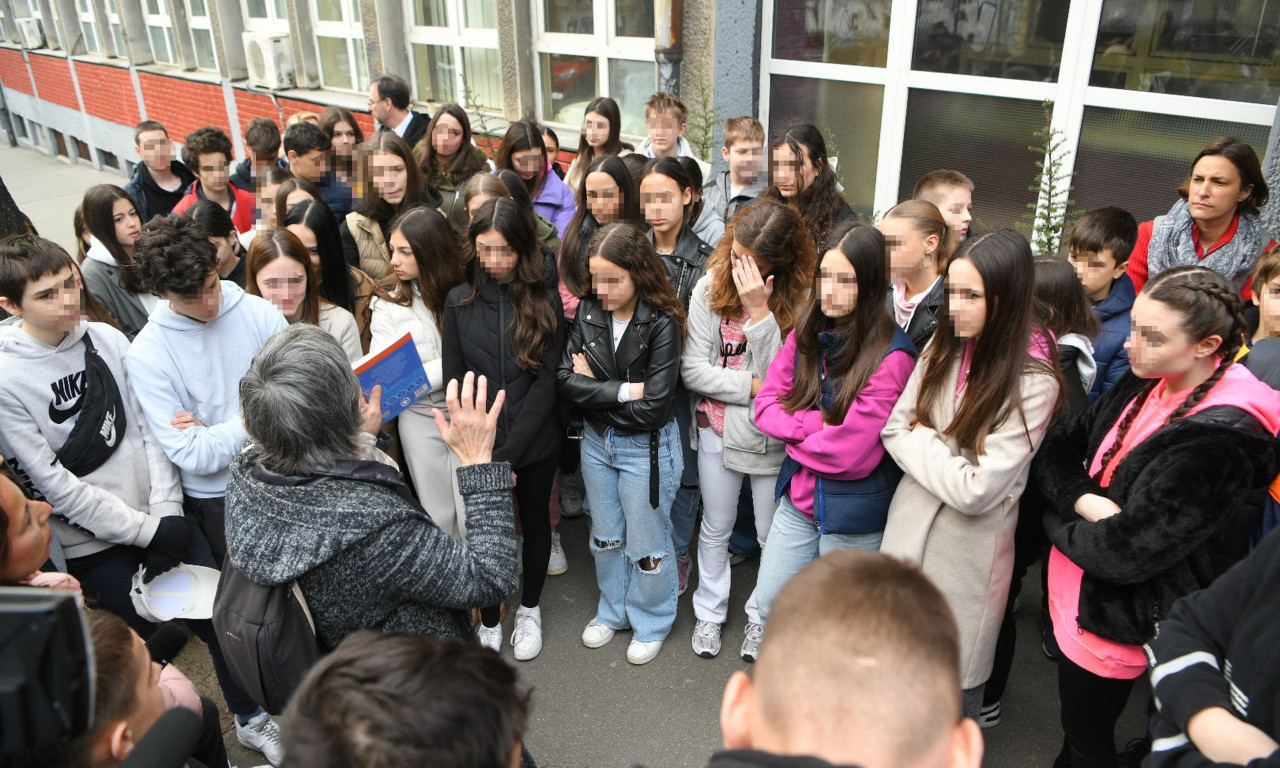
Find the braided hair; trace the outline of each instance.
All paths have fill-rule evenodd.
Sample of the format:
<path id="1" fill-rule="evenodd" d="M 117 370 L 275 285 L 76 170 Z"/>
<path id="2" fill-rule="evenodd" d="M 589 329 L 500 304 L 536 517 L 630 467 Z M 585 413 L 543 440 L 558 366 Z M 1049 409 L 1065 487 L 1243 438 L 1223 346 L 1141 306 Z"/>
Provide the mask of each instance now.
<path id="1" fill-rule="evenodd" d="M 1217 366 L 1209 377 L 1192 390 L 1181 405 L 1170 414 L 1160 428 L 1167 427 L 1183 418 L 1202 401 L 1234 362 L 1244 341 L 1247 327 L 1242 304 L 1238 294 L 1224 277 L 1209 269 L 1196 266 L 1184 266 L 1167 270 L 1146 284 L 1142 289 L 1143 294 L 1180 312 L 1183 318 L 1181 328 L 1191 339 L 1200 340 L 1216 335 L 1224 339 L 1216 352 L 1220 359 Z M 1118 426 L 1115 440 L 1104 455 L 1096 479 L 1105 476 L 1109 465 L 1113 462 L 1144 403 L 1159 380 L 1150 380 L 1136 395 Z"/>

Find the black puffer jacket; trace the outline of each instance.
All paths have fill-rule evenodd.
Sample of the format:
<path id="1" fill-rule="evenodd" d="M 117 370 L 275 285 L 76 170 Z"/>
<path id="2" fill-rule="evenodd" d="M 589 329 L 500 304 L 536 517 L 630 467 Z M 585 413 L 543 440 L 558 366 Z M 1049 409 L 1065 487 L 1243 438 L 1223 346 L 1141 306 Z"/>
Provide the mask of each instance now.
<path id="1" fill-rule="evenodd" d="M 669 282 L 673 285 L 682 304 L 687 312 L 693 289 L 703 274 L 708 260 L 714 249 L 699 238 L 687 225 L 681 232 L 672 254 L 659 256 L 665 266 Z M 651 229 L 648 234 L 650 241 L 655 239 Z"/>
<path id="2" fill-rule="evenodd" d="M 1164 617 L 1177 599 L 1209 584 L 1215 575 L 1212 559 L 1213 541 L 1230 523 L 1252 488 L 1268 484 L 1276 475 L 1275 439 L 1255 416 L 1235 406 L 1211 406 L 1156 432 L 1131 450 L 1118 466 L 1105 490 L 1086 473 L 1088 463 L 1143 383 L 1130 373 L 1083 413 L 1051 428 L 1034 460 L 1033 471 L 1048 502 L 1043 523 L 1051 542 L 1083 570 L 1078 626 L 1110 640 L 1137 645 L 1152 639 L 1157 621 Z M 1075 501 L 1090 492 L 1113 500 L 1123 511 L 1093 524 L 1075 514 Z"/>
<path id="3" fill-rule="evenodd" d="M 536 371 L 527 371 L 517 365 L 512 348 L 514 312 L 508 286 L 487 278 L 474 302 L 464 303 L 471 295 L 471 287 L 465 283 L 452 289 L 447 296 L 442 331 L 444 382 L 456 378 L 460 383 L 468 370 L 487 377 L 489 405 L 499 390 L 506 390 L 506 399 L 500 416 L 493 461 L 508 461 L 517 470 L 553 455 L 559 451 L 560 429 L 556 396 L 556 373 L 564 347 L 565 331 L 561 301 L 556 287 L 546 291 L 547 302 L 552 306 L 555 325 L 554 341 L 546 346 Z"/>
<path id="4" fill-rule="evenodd" d="M 587 422 L 601 434 L 610 427 L 621 432 L 635 434 L 660 429 L 674 417 L 674 395 L 679 374 L 682 343 L 680 321 L 669 312 L 656 312 L 643 300 L 639 302 L 615 353 L 612 339 L 611 314 L 603 309 L 598 299 L 588 298 L 582 300 L 558 369 L 559 390 L 563 398 L 582 408 Z M 617 402 L 622 382 L 645 383 L 644 398 L 624 403 Z M 572 355 L 584 352 L 596 378 L 574 373 Z"/>

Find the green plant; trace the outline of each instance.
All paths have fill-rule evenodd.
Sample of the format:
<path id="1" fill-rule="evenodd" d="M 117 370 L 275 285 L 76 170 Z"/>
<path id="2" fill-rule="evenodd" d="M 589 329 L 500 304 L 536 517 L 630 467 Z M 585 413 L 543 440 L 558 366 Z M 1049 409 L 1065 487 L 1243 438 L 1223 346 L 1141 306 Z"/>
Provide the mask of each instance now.
<path id="1" fill-rule="evenodd" d="M 492 140 L 495 136 L 488 123 L 484 109 L 478 104 L 476 95 L 465 75 L 463 75 L 463 88 L 464 106 L 469 115 L 473 115 L 475 121 L 472 127 L 473 135 L 483 136 L 490 140 L 482 142 L 476 141 L 477 145 L 491 161 L 495 157 Z"/>
<path id="2" fill-rule="evenodd" d="M 1070 155 L 1066 148 L 1066 138 L 1063 132 L 1052 127 L 1053 102 L 1046 99 L 1043 103 L 1045 119 L 1044 126 L 1034 134 L 1037 142 L 1027 148 L 1036 157 L 1037 177 L 1028 189 L 1035 197 L 1028 204 L 1018 227 L 1028 236 L 1036 256 L 1058 256 L 1064 233 L 1074 226 L 1080 215 L 1078 210 L 1070 203 L 1074 188 L 1071 183 L 1072 175 L 1066 172 L 1066 164 Z"/>
<path id="3" fill-rule="evenodd" d="M 715 129 L 721 122 L 721 109 L 715 104 L 714 85 L 711 78 L 714 71 L 711 48 L 707 45 L 697 60 L 692 71 L 686 69 L 684 101 L 690 108 L 685 136 L 697 156 L 703 160 L 710 162 L 715 142 Z"/>

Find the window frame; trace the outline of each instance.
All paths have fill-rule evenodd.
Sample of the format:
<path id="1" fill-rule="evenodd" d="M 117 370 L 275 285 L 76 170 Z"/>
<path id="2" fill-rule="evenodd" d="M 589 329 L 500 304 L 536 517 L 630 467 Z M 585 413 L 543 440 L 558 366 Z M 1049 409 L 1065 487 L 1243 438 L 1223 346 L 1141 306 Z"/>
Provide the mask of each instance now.
<path id="1" fill-rule="evenodd" d="M 368 66 L 365 54 L 364 29 L 357 0 L 337 0 L 343 16 L 342 20 L 321 20 L 318 0 L 309 0 L 308 7 L 312 24 L 317 67 L 317 76 L 323 89 L 357 94 L 367 89 Z M 350 87 L 343 87 L 326 81 L 326 66 L 320 43 L 321 38 L 342 40 L 345 44 L 350 65 L 352 81 Z"/>
<path id="2" fill-rule="evenodd" d="M 165 0 L 154 0 L 159 13 L 151 13 L 147 4 L 153 0 L 140 0 L 140 8 L 144 26 L 146 30 L 148 42 L 151 48 L 152 60 L 154 64 L 181 67 L 181 60 L 177 45 L 176 30 Z M 165 40 L 168 50 L 169 59 L 161 59 L 156 49 L 152 32 L 153 28 L 164 30 Z"/>
<path id="3" fill-rule="evenodd" d="M 413 45 L 430 45 L 449 49 L 454 69 L 453 84 L 454 101 L 469 112 L 479 110 L 486 113 L 501 114 L 503 105 L 471 105 L 466 103 L 464 80 L 467 76 L 463 50 L 476 50 L 499 51 L 499 31 L 497 26 L 491 28 L 470 27 L 465 24 L 466 0 L 444 0 L 447 26 L 432 26 L 416 25 L 414 15 L 414 4 L 423 0 L 403 3 L 407 50 L 410 66 L 410 82 L 415 94 L 422 94 L 422 86 L 417 82 L 418 70 Z M 448 103 L 433 100 L 437 103 Z"/>

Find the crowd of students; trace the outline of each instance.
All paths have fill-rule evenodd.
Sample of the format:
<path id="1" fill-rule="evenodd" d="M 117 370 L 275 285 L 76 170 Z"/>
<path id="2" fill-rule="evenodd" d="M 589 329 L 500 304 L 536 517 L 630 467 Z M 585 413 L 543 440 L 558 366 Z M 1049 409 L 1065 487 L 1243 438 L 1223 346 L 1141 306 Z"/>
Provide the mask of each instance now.
<path id="1" fill-rule="evenodd" d="M 648 137 L 635 151 L 621 140 L 619 105 L 605 96 L 588 104 L 575 160 L 562 169 L 555 134 L 528 121 L 512 122 L 489 160 L 457 105 L 412 113 L 405 82 L 385 75 L 372 82 L 369 105 L 381 128 L 366 139 L 352 114 L 337 107 L 278 126 L 258 118 L 245 129 L 249 155 L 232 171 L 231 139 L 212 126 L 186 136 L 178 163 L 163 125 L 144 121 L 134 132 L 141 161 L 128 185 L 90 188 L 77 214 L 78 259 L 35 235 L 0 242 L 0 416 L 7 537 L 3 581 L 74 588 L 145 638 L 154 629 L 132 609 L 129 583 L 140 567 L 148 581 L 178 563 L 232 566 L 262 585 L 296 583 L 310 606 L 324 659 L 298 694 L 284 731 L 228 676 L 208 621 L 190 623 L 208 644 L 241 741 L 280 764 L 363 764 L 369 735 L 343 736 L 364 694 L 353 681 L 392 675 L 405 720 L 369 724 L 389 748 L 446 749 L 410 723 L 439 707 L 492 737 L 450 746 L 457 766 L 532 763 L 521 745 L 529 698 L 495 657 L 416 635 L 475 642 L 525 661 L 541 653 L 545 582 L 570 566 L 557 532 L 561 518 L 587 513 L 600 601 L 581 638 L 592 649 L 630 631 L 627 661 L 645 665 L 662 650 L 691 581 L 695 656 L 718 656 L 728 626 L 758 674 L 729 681 L 721 716 L 726 744 L 860 765 L 976 765 L 982 742 L 970 725 L 996 726 L 1013 655 L 1013 612 L 1024 573 L 1044 563 L 1044 648 L 1058 663 L 1063 741 L 1056 767 L 1116 766 L 1115 723 L 1149 662 L 1160 707 L 1144 750 L 1156 766 L 1277 758 L 1273 712 L 1240 691 L 1273 691 L 1280 671 L 1250 656 L 1250 680 L 1231 677 L 1232 655 L 1265 653 L 1231 633 L 1258 621 L 1252 609 L 1275 565 L 1257 562 L 1274 544 L 1280 394 L 1280 247 L 1268 242 L 1257 215 L 1269 192 L 1252 148 L 1226 136 L 1197 155 L 1170 213 L 1144 225 L 1116 206 L 1088 211 L 1070 233 L 1066 259 L 1035 256 L 1023 234 L 976 225 L 973 183 L 959 170 L 934 170 L 873 226 L 845 203 L 820 127 L 799 123 L 769 139 L 754 117 L 727 121 L 719 173 L 691 154 L 681 100 L 659 92 L 644 105 Z M 433 389 L 383 428 L 375 392 L 361 392 L 349 366 L 409 332 Z M 760 569 L 741 622 L 728 616 L 734 526 L 761 547 Z M 853 745 L 851 731 L 893 722 L 881 739 Z M 1248 557 L 1217 584 L 1234 610 L 1196 593 Z M 505 635 L 503 601 L 519 590 L 520 603 Z M 714 765 L 773 765 L 729 752 Z M 832 555 L 840 550 L 881 551 L 915 567 L 872 556 Z M 845 681 L 886 708 L 836 692 Z M 94 643 L 108 643 L 107 619 L 95 619 Z M 1224 625 L 1196 633 L 1202 612 Z"/>

